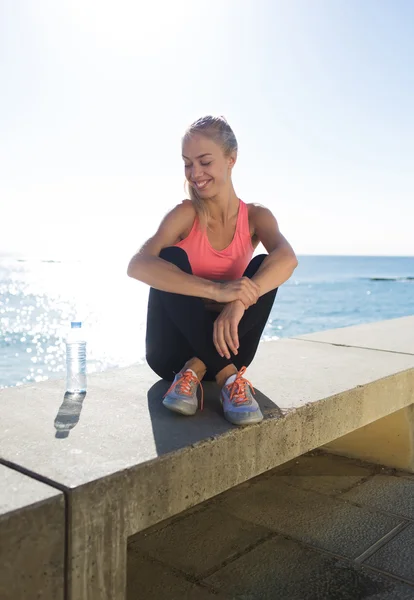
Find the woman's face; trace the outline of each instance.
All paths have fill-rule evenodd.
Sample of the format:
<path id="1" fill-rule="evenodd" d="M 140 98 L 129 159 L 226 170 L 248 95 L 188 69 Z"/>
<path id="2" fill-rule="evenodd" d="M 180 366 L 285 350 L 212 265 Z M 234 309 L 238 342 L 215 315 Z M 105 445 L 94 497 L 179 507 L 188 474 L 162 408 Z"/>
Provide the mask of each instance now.
<path id="1" fill-rule="evenodd" d="M 228 185 L 231 179 L 231 171 L 236 159 L 235 153 L 229 156 L 225 156 L 221 147 L 209 138 L 199 134 L 193 134 L 184 141 L 182 150 L 185 167 L 185 176 L 189 183 L 197 192 L 201 198 L 210 198 L 215 196 Z"/>

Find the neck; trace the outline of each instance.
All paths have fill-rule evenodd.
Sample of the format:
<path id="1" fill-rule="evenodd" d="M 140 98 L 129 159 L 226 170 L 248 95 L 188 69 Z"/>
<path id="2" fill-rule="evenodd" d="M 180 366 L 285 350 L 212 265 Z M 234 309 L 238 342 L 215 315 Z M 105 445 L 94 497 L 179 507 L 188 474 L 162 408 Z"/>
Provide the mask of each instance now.
<path id="1" fill-rule="evenodd" d="M 236 215 L 239 207 L 239 199 L 235 192 L 232 184 L 228 189 L 224 190 L 219 194 L 211 198 L 207 199 L 210 216 L 210 220 L 218 221 L 224 223 Z"/>

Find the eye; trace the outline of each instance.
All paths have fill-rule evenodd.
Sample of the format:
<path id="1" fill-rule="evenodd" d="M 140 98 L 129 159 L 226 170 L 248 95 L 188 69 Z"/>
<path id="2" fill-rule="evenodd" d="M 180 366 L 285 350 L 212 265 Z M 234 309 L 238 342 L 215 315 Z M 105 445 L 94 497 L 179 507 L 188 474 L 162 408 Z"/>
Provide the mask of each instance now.
<path id="1" fill-rule="evenodd" d="M 209 162 L 203 162 L 205 163 L 201 162 L 200 164 L 203 166 L 208 166 L 213 162 L 211 161 Z"/>

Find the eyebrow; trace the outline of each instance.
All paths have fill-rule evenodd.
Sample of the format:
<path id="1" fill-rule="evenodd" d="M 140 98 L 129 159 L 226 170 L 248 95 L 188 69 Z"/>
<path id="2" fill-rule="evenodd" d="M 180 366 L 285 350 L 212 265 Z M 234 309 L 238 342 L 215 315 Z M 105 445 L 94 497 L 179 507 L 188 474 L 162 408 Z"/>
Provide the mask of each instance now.
<path id="1" fill-rule="evenodd" d="M 208 156 L 212 154 L 210 153 L 205 153 L 203 154 L 202 154 L 196 157 L 198 159 L 200 159 L 206 156 Z M 184 159 L 190 160 L 189 158 L 184 155 L 182 155 Z"/>

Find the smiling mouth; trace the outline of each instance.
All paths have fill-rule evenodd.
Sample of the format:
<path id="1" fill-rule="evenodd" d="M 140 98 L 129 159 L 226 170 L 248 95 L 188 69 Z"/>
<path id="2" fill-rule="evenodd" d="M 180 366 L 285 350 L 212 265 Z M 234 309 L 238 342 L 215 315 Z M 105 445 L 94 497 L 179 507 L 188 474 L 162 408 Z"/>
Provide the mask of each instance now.
<path id="1" fill-rule="evenodd" d="M 196 188 L 196 189 L 201 191 L 202 190 L 209 184 L 211 180 L 204 180 L 206 181 L 197 182 L 193 182 L 193 184 Z"/>

